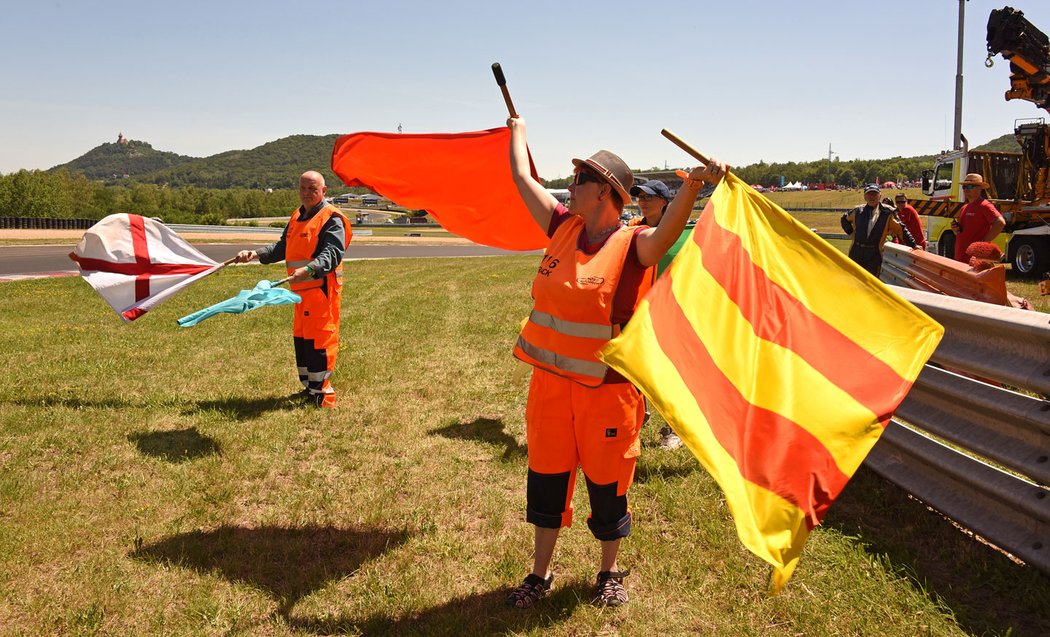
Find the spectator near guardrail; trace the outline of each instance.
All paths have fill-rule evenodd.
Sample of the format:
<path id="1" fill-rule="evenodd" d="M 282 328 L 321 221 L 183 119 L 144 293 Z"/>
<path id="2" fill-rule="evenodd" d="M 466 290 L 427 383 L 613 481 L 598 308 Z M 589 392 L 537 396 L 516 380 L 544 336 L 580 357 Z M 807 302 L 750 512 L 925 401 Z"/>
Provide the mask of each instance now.
<path id="1" fill-rule="evenodd" d="M 880 274 L 883 259 L 882 253 L 887 236 L 892 236 L 899 239 L 911 247 L 916 247 L 916 243 L 908 231 L 897 218 L 894 208 L 880 202 L 879 197 L 881 190 L 877 184 L 868 184 L 864 190 L 865 203 L 842 215 L 840 223 L 846 234 L 851 237 L 852 241 L 848 254 L 851 259 L 876 277 Z"/>
<path id="2" fill-rule="evenodd" d="M 895 195 L 896 212 L 899 219 L 910 233 L 916 244 L 922 250 L 926 250 L 926 239 L 919 216 L 915 208 L 909 204 L 907 196 L 903 193 L 899 193 Z M 895 238 L 895 242 L 900 243 Z"/>
<path id="3" fill-rule="evenodd" d="M 1005 220 L 992 203 L 986 198 L 985 189 L 989 187 L 980 173 L 969 173 L 960 183 L 966 203 L 965 207 L 959 212 L 957 219 L 952 221 L 951 228 L 956 235 L 954 258 L 966 264 L 970 259 L 966 252 L 971 243 L 978 241 L 990 242 L 1005 228 Z"/>

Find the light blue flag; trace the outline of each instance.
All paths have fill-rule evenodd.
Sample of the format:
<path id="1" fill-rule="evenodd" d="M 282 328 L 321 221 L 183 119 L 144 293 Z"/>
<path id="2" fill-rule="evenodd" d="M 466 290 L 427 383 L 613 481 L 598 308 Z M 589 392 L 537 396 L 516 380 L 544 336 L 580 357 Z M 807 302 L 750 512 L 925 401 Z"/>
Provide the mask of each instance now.
<path id="1" fill-rule="evenodd" d="M 267 280 L 262 280 L 251 290 L 243 290 L 236 296 L 203 309 L 178 319 L 178 324 L 183 327 L 191 327 L 208 318 L 221 313 L 243 313 L 261 307 L 271 305 L 291 304 L 301 302 L 300 296 L 286 289 L 275 287 L 273 283 Z"/>

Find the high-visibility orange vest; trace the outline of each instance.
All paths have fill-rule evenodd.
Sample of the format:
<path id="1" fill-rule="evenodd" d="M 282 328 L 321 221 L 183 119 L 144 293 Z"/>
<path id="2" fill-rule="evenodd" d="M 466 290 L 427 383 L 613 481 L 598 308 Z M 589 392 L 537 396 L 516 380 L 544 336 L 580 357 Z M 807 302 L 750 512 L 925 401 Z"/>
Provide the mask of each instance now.
<path id="1" fill-rule="evenodd" d="M 575 216 L 559 225 L 546 250 L 532 286 L 534 307 L 520 334 L 513 354 L 524 362 L 590 387 L 601 385 L 608 367 L 596 358 L 596 354 L 609 340 L 619 334 L 620 326 L 612 324 L 613 303 L 635 228 L 623 227 L 613 233 L 597 253 L 590 255 L 577 248 L 577 242 L 584 229 L 583 219 Z M 644 275 L 635 304 L 648 288 L 652 278 Z"/>
<path id="2" fill-rule="evenodd" d="M 319 236 L 323 227 L 333 215 L 339 216 L 343 222 L 345 231 L 344 250 L 348 245 L 353 234 L 348 218 L 334 206 L 325 205 L 315 215 L 304 221 L 299 221 L 300 213 L 298 209 L 293 213 L 287 227 L 285 242 L 286 267 L 289 277 L 297 269 L 305 266 L 313 260 L 318 246 Z M 329 286 L 341 286 L 342 270 L 341 262 L 334 270 L 323 277 L 290 284 L 290 290 L 297 291 L 321 287 L 327 278 Z"/>

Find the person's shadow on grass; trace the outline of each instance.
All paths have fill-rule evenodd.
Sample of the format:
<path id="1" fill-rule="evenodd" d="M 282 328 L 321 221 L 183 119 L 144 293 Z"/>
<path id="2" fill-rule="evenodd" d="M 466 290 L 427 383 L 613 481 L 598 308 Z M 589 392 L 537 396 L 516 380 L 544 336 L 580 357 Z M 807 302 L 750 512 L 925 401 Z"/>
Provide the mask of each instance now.
<path id="1" fill-rule="evenodd" d="M 502 456 L 503 462 L 526 457 L 526 446 L 519 443 L 516 438 L 507 433 L 505 425 L 502 420 L 480 417 L 468 423 L 458 423 L 431 430 L 430 433 L 453 439 L 476 441 L 504 449 Z"/>
<path id="2" fill-rule="evenodd" d="M 81 409 L 120 409 L 138 406 L 137 404 L 125 398 L 98 399 L 83 397 L 63 397 L 47 396 L 38 398 L 19 398 L 11 400 L 0 400 L 0 403 L 8 403 L 31 408 L 60 407 L 76 410 Z"/>
<path id="3" fill-rule="evenodd" d="M 404 543 L 409 537 L 408 531 L 367 528 L 344 528 L 311 526 L 291 528 L 269 526 L 258 528 L 224 526 L 210 531 L 197 531 L 175 535 L 138 548 L 130 554 L 131 558 L 148 563 L 187 568 L 202 574 L 218 574 L 232 582 L 246 583 L 271 595 L 279 603 L 278 614 L 285 618 L 297 602 L 330 582 L 352 575 L 365 563 Z"/>
<path id="4" fill-rule="evenodd" d="M 202 400 L 192 402 L 184 411 L 184 415 L 191 415 L 202 412 L 213 411 L 239 421 L 246 421 L 254 419 L 266 413 L 274 411 L 286 411 L 303 408 L 304 404 L 298 392 L 289 396 L 266 396 L 254 398 L 238 397 L 232 397 L 220 399 Z"/>
<path id="5" fill-rule="evenodd" d="M 174 463 L 185 462 L 209 455 L 221 453 L 220 445 L 215 439 L 200 434 L 195 426 L 185 429 L 166 431 L 136 432 L 128 435 L 128 440 L 136 445 L 139 451 L 145 455 L 159 458 Z"/>
<path id="6" fill-rule="evenodd" d="M 528 610 L 509 607 L 505 604 L 510 588 L 457 597 L 441 605 L 417 612 L 410 612 L 400 616 L 392 616 L 379 613 L 359 619 L 350 616 L 317 618 L 287 617 L 289 628 L 311 634 L 414 635 L 473 635 L 480 636 L 528 633 L 550 628 L 569 619 L 577 607 L 590 601 L 593 585 L 582 581 L 562 587 L 555 587 L 550 596 Z"/>

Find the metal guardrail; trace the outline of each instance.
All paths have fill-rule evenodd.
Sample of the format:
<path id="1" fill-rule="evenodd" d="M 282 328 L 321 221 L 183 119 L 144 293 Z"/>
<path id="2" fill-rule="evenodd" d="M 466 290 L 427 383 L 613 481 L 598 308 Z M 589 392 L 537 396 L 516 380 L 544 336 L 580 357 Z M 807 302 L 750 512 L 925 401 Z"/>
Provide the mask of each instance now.
<path id="1" fill-rule="evenodd" d="M 1050 574 L 1050 399 L 1050 315 L 902 288 L 892 289 L 945 326 L 945 336 L 898 410 L 889 426 L 864 463 L 873 470 L 971 531 L 1045 573 Z M 1001 387 L 1002 382 L 1041 398 Z"/>
<path id="2" fill-rule="evenodd" d="M 242 234 L 249 232 L 255 234 L 268 234 L 279 235 L 283 232 L 283 228 L 264 226 L 255 227 L 251 226 L 207 225 L 183 224 L 164 224 L 169 228 L 177 233 Z"/>
<path id="3" fill-rule="evenodd" d="M 169 228 L 177 233 L 204 233 L 227 234 L 244 234 L 247 232 L 253 234 L 271 234 L 275 236 L 280 236 L 284 229 L 272 227 L 232 226 L 195 225 L 187 224 L 165 224 Z M 356 236 L 373 236 L 373 230 L 361 230 L 354 226 L 353 234 Z"/>
<path id="4" fill-rule="evenodd" d="M 99 221 L 94 219 L 68 219 L 17 217 L 0 217 L 0 229 L 67 229 L 86 230 Z M 234 225 L 164 224 L 177 233 L 220 234 L 243 234 L 247 232 L 254 234 L 270 234 L 278 236 L 283 232 L 283 227 Z M 372 227 L 401 228 L 430 227 L 438 227 L 437 224 L 410 224 L 398 225 L 366 224 Z M 354 224 L 354 234 L 358 236 L 372 236 L 372 230 L 361 230 Z"/>
<path id="5" fill-rule="evenodd" d="M 894 287 L 893 290 L 931 316 L 945 327 L 945 335 L 931 360 L 944 366 L 984 377 L 1044 396 L 1050 395 L 1050 314 L 1023 310 L 903 288 Z"/>

